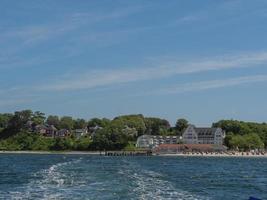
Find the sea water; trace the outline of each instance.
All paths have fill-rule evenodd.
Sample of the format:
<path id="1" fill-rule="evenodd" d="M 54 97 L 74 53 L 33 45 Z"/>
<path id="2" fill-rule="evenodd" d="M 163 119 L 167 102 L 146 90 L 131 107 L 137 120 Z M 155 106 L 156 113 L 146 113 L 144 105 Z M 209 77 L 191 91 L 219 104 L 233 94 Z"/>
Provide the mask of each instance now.
<path id="1" fill-rule="evenodd" d="M 248 199 L 252 196 L 267 200 L 267 158 L 232 158 L 196 157 L 113 157 L 82 155 L 52 155 L 2 154 L 0 157 L 0 199 L 90 199 L 94 200 L 119 199 L 157 199 L 205 200 L 212 199 L 217 200 L 221 199 L 226 200 Z"/>

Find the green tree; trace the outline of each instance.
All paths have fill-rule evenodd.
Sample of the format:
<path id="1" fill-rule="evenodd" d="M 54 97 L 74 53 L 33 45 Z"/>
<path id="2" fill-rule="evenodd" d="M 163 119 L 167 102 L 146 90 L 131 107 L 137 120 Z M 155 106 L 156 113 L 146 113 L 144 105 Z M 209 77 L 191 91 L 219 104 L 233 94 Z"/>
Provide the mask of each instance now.
<path id="1" fill-rule="evenodd" d="M 109 125 L 110 121 L 110 120 L 105 118 L 101 119 L 97 118 L 91 118 L 93 119 L 89 120 L 88 125 L 89 128 L 93 128 L 97 126 L 104 128 Z"/>
<path id="2" fill-rule="evenodd" d="M 53 150 L 69 150 L 73 149 L 74 143 L 71 138 L 56 138 L 54 143 L 52 147 L 50 148 Z"/>
<path id="3" fill-rule="evenodd" d="M 234 135 L 234 133 L 230 132 L 226 135 L 226 136 L 224 140 L 224 144 L 228 147 L 232 147 L 230 142 L 232 139 Z"/>
<path id="4" fill-rule="evenodd" d="M 176 122 L 175 127 L 179 134 L 180 133 L 181 134 L 188 126 L 188 121 L 186 119 L 180 118 L 182 119 L 178 119 Z"/>
<path id="5" fill-rule="evenodd" d="M 87 126 L 87 122 L 83 119 L 78 119 L 74 121 L 74 129 L 82 129 L 86 127 Z"/>
<path id="6" fill-rule="evenodd" d="M 246 148 L 246 142 L 244 137 L 240 135 L 233 135 L 230 140 L 229 143 L 230 148 L 233 149 L 245 150 Z"/>
<path id="7" fill-rule="evenodd" d="M 32 117 L 31 120 L 35 125 L 39 125 L 44 124 L 46 118 L 44 113 L 40 112 L 41 111 L 37 111 L 35 112 L 34 112 Z"/>
<path id="8" fill-rule="evenodd" d="M 106 127 L 106 128 L 98 130 L 96 134 L 94 135 L 92 144 L 92 148 L 95 150 L 120 150 L 127 146 L 129 139 L 128 141 L 128 136 L 119 129 L 112 127 Z"/>
<path id="9" fill-rule="evenodd" d="M 266 123 L 262 123 L 246 122 L 234 120 L 222 120 L 213 124 L 213 127 L 219 127 L 226 131 L 226 134 L 232 133 L 235 135 L 245 135 L 255 133 L 259 136 L 261 140 L 264 144 L 266 147 L 267 143 L 267 127 Z"/>
<path id="10" fill-rule="evenodd" d="M 114 124 L 119 124 L 123 126 L 123 128 L 128 127 L 128 128 L 135 129 L 138 133 L 138 135 L 143 135 L 145 132 L 146 128 L 146 124 L 145 124 L 143 115 L 139 114 L 140 115 L 128 115 L 120 116 L 113 119 L 111 123 Z"/>
<path id="11" fill-rule="evenodd" d="M 75 143 L 75 150 L 84 151 L 89 150 L 91 146 L 92 141 L 89 137 L 83 136 L 85 137 L 82 137 L 76 140 Z"/>
<path id="12" fill-rule="evenodd" d="M 258 135 L 254 133 L 249 133 L 251 134 L 241 135 L 233 135 L 235 134 L 227 135 L 226 139 L 227 137 L 229 147 L 233 149 L 246 150 L 257 149 L 261 149 L 264 147 L 264 143 L 263 143 Z"/>
<path id="13" fill-rule="evenodd" d="M 259 136 L 255 133 L 251 133 L 246 135 L 245 134 L 244 138 L 246 142 L 245 148 L 248 149 L 262 149 L 264 146 L 264 144 Z"/>
<path id="14" fill-rule="evenodd" d="M 219 127 L 226 131 L 227 132 L 231 132 L 235 134 L 239 134 L 242 135 L 247 134 L 251 132 L 251 130 L 248 124 L 242 121 L 232 120 L 221 120 L 221 121 L 214 123 L 213 122 L 213 127 Z"/>
<path id="15" fill-rule="evenodd" d="M 26 127 L 27 122 L 31 120 L 33 114 L 31 110 L 21 110 L 23 111 L 19 111 L 15 112 L 14 116 L 10 119 L 8 126 L 8 128 L 14 129 L 19 131 Z"/>
<path id="16" fill-rule="evenodd" d="M 72 130 L 74 127 L 74 120 L 71 118 L 73 117 L 65 116 L 61 118 L 60 121 L 59 125 L 60 129 L 65 129 Z"/>
<path id="17" fill-rule="evenodd" d="M 170 129 L 170 125 L 168 121 L 164 119 L 149 117 L 150 118 L 145 118 L 145 121 L 146 129 L 145 133 L 151 135 L 160 135 L 161 133 L 165 133 L 164 134 Z"/>
<path id="18" fill-rule="evenodd" d="M 122 129 L 122 133 L 126 134 L 128 136 L 129 140 L 134 141 L 136 141 L 136 139 L 138 135 L 138 130 L 137 132 L 136 128 L 131 128 L 127 126 L 124 126 L 126 127 Z"/>
<path id="19" fill-rule="evenodd" d="M 49 117 L 48 115 L 46 122 L 48 125 L 52 125 L 59 129 L 60 127 L 60 121 L 59 117 L 54 115 L 50 115 Z"/>
<path id="20" fill-rule="evenodd" d="M 39 151 L 47 151 L 51 150 L 54 144 L 54 138 L 48 138 L 40 136 L 38 137 L 37 137 L 31 147 L 32 150 Z"/>
<path id="21" fill-rule="evenodd" d="M 5 113 L 4 114 L 0 114 L 0 129 L 2 129 L 7 128 L 10 120 L 13 116 L 13 114 Z"/>

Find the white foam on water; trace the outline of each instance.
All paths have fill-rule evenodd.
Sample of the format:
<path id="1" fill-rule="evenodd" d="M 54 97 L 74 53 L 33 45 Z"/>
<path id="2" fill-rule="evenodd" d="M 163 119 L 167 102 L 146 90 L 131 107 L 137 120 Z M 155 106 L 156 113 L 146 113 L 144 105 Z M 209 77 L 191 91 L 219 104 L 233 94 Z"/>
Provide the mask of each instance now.
<path id="1" fill-rule="evenodd" d="M 33 174 L 33 176 L 37 177 L 38 179 L 37 180 L 33 180 L 26 186 L 25 191 L 23 194 L 18 194 L 20 197 L 21 195 L 26 199 L 64 199 L 64 191 L 66 188 L 66 184 L 68 187 L 73 185 L 74 184 L 73 175 L 69 173 L 67 175 L 62 169 L 62 168 L 66 168 L 68 166 L 79 163 L 82 159 L 76 159 L 74 160 L 55 164 L 51 166 L 47 169 L 42 170 Z"/>
<path id="2" fill-rule="evenodd" d="M 133 178 L 136 182 L 137 186 L 133 191 L 138 194 L 139 194 L 140 199 L 144 200 L 149 199 L 178 199 L 195 200 L 204 199 L 200 197 L 189 193 L 190 192 L 183 191 L 179 189 L 174 188 L 172 184 L 168 181 L 162 179 L 157 175 L 159 174 L 154 174 L 154 172 L 148 171 L 144 171 L 141 173 L 137 173 L 133 174 Z"/>
<path id="3" fill-rule="evenodd" d="M 142 167 L 132 163 L 134 165 L 128 165 L 127 168 L 119 170 L 119 174 L 128 176 L 129 181 L 132 181 L 134 185 L 134 189 L 132 191 L 132 195 L 138 199 L 143 200 L 169 200 L 173 199 L 178 200 L 208 200 L 209 198 L 199 196 L 183 190 L 175 188 L 171 182 L 164 179 L 164 175 L 153 171 L 143 169 Z"/>
<path id="4" fill-rule="evenodd" d="M 83 176 L 78 173 L 72 172 L 72 168 L 76 169 L 76 164 L 80 163 L 82 159 L 75 159 L 75 160 L 55 164 L 46 169 L 40 171 L 34 174 L 35 178 L 23 188 L 26 192 L 17 192 L 12 195 L 13 199 L 38 199 L 36 200 L 45 199 L 49 200 L 68 199 L 84 199 L 86 194 L 86 198 L 97 199 L 121 199 L 120 195 L 121 195 L 120 191 L 125 191 L 121 189 L 122 184 L 125 184 L 124 187 L 128 193 L 125 198 L 129 199 L 148 200 L 207 200 L 210 198 L 206 198 L 175 187 L 171 181 L 169 181 L 165 175 L 151 170 L 145 169 L 135 161 L 123 160 L 116 173 L 114 173 L 114 179 L 109 178 L 105 180 L 99 180 L 97 176 Z M 119 181 L 123 181 L 118 184 L 116 183 Z M 78 189 L 81 193 L 77 192 Z"/>

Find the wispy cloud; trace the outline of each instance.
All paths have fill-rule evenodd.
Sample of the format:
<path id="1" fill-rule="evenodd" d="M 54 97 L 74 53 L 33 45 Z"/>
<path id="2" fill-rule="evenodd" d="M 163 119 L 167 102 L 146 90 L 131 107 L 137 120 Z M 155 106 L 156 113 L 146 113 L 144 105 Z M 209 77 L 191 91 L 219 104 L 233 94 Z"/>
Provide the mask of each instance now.
<path id="1" fill-rule="evenodd" d="M 168 88 L 159 89 L 156 91 L 148 93 L 146 94 L 155 94 L 159 95 L 166 94 L 174 94 L 188 92 L 195 91 L 199 91 L 213 89 L 234 86 L 246 84 L 250 84 L 260 82 L 266 82 L 267 80 L 267 75 L 256 75 L 254 76 L 248 76 L 219 80 L 213 80 L 197 82 L 188 83 L 170 87 Z"/>
<path id="2" fill-rule="evenodd" d="M 71 14 L 66 16 L 62 19 L 55 19 L 55 21 L 50 21 L 41 25 L 40 24 L 36 25 L 31 25 L 20 27 L 0 33 L 2 39 L 12 38 L 22 39 L 26 45 L 27 44 L 44 40 L 49 38 L 58 36 L 64 33 L 68 33 L 69 31 L 74 30 L 78 28 L 103 21 L 113 20 L 126 17 L 133 14 L 137 13 L 143 10 L 147 6 L 134 6 L 136 7 L 131 7 L 112 11 L 108 13 L 86 12 L 79 12 Z"/>
<path id="3" fill-rule="evenodd" d="M 92 28 L 95 24 L 99 24 L 109 22 L 116 20 L 122 20 L 127 17 L 142 11 L 149 6 L 145 5 L 143 6 L 137 6 L 121 8 L 115 9 L 109 12 L 78 12 L 59 16 L 55 16 L 54 21 L 48 20 L 38 24 L 25 24 L 24 26 L 12 27 L 4 30 L 0 30 L 0 41 L 1 45 L 0 50 L 0 60 L 4 59 L 11 60 L 14 55 L 27 51 L 27 49 L 31 48 L 48 41 L 56 39 L 60 37 L 64 36 L 68 37 L 68 41 L 73 40 L 71 39 L 85 37 L 79 34 L 91 35 L 91 40 L 97 37 L 98 34 L 102 34 L 106 31 L 98 32 Z M 80 32 L 80 29 L 83 29 L 83 32 Z"/>
<path id="4" fill-rule="evenodd" d="M 0 108 L 5 108 L 8 106 L 17 106 L 25 104 L 25 105 L 36 102 L 40 102 L 42 100 L 43 96 L 39 93 L 36 91 L 32 89 L 32 87 L 15 86 L 15 87 L 8 88 L 4 89 L 0 89 L 0 97 L 1 95 L 0 104 Z"/>
<path id="5" fill-rule="evenodd" d="M 23 99 L 19 98 L 21 99 L 12 99 L 4 100 L 0 100 L 0 108 L 3 107 L 10 106 L 14 106 L 24 104 L 30 103 L 33 101 L 29 99 Z"/>
<path id="6" fill-rule="evenodd" d="M 194 14 L 196 15 L 187 15 L 179 18 L 175 20 L 170 22 L 169 25 L 180 25 L 180 24 L 192 22 L 200 20 L 202 17 L 203 16 L 198 15 Z"/>
<path id="7" fill-rule="evenodd" d="M 231 69 L 247 67 L 254 67 L 260 64 L 263 64 L 267 62 L 267 52 L 257 52 L 255 53 L 250 53 L 235 55 L 227 55 L 208 59 L 204 59 L 199 61 L 189 62 L 168 61 L 159 63 L 154 67 L 142 67 L 127 69 L 123 69 L 96 71 L 91 71 L 79 73 L 68 78 L 49 84 L 44 85 L 38 88 L 43 90 L 54 91 L 74 90 L 87 89 L 103 86 L 108 86 L 114 84 L 125 83 L 148 80 L 165 78 L 176 75 L 197 73 L 211 71 Z"/>

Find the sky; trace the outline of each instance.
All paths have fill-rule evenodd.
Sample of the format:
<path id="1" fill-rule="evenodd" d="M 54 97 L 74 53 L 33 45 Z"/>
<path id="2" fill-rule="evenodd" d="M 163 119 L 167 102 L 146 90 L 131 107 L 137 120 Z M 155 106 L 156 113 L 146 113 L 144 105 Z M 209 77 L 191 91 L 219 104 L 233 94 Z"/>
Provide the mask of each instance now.
<path id="1" fill-rule="evenodd" d="M 267 0 L 204 0 L 200 1 L 190 0 L 155 0 L 151 1 L 139 0 L 132 1 L 128 0 L 77 0 L 73 1 L 57 0 L 27 0 L 23 1 L 0 0 L 0 112 L 3 113 L 26 109 L 39 110 L 49 115 L 53 114 L 89 119 L 95 117 L 103 117 L 112 118 L 119 115 L 141 113 L 146 116 L 153 116 L 167 119 L 173 124 L 179 118 L 187 118 L 193 125 L 208 126 L 221 119 L 234 119 L 248 121 L 267 122 Z"/>

